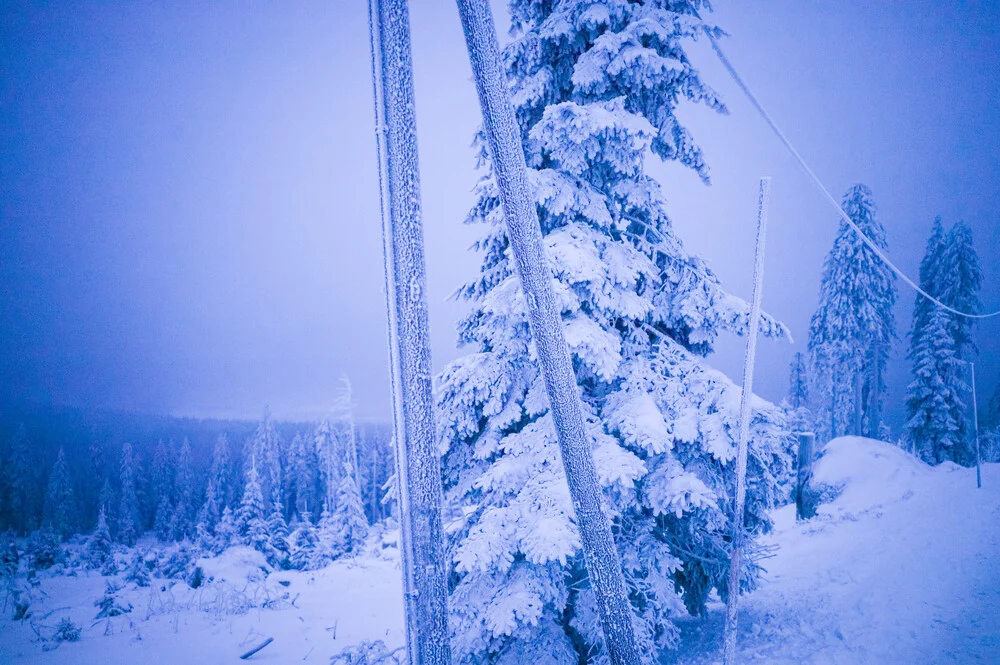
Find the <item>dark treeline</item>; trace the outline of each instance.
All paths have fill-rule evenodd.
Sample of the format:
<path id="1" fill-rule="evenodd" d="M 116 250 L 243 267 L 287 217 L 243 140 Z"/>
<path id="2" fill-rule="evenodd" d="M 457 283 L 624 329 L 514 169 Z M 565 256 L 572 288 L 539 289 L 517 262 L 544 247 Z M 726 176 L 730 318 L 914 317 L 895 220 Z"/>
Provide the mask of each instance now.
<path id="1" fill-rule="evenodd" d="M 274 452 L 282 489 L 279 493 L 283 517 L 291 523 L 302 520 L 305 511 L 318 520 L 326 496 L 336 497 L 336 487 L 327 491 L 316 453 L 317 431 L 328 431 L 336 439 L 346 442 L 352 427 L 355 451 L 350 452 L 365 515 L 372 524 L 386 516 L 383 486 L 393 473 L 390 424 L 334 419 L 321 423 L 271 421 L 266 414 L 261 421 L 181 418 L 169 416 L 56 407 L 3 406 L 0 410 L 0 531 L 10 530 L 22 536 L 43 526 L 56 527 L 52 493 L 65 492 L 64 535 L 92 532 L 103 506 L 116 527 L 121 505 L 123 453 L 127 443 L 131 451 L 139 533 L 154 530 L 167 505 L 175 513 L 182 502 L 184 515 L 175 536 L 194 539 L 213 471 L 213 457 L 223 436 L 228 443 L 228 487 L 218 487 L 218 511 L 228 508 L 237 515 L 256 438 L 265 423 L 274 434 Z M 304 482 L 295 473 L 308 474 L 308 490 L 295 491 Z M 307 458 L 296 467 L 296 453 Z"/>

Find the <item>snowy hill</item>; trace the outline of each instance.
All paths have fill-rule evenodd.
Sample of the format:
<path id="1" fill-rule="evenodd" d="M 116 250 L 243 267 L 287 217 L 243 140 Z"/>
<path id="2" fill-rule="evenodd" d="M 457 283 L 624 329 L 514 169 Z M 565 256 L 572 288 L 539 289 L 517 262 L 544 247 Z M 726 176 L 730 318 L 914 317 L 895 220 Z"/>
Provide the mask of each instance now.
<path id="1" fill-rule="evenodd" d="M 775 549 L 762 587 L 742 602 L 740 643 L 744 663 L 838 665 L 928 665 L 934 663 L 1000 663 L 1000 464 L 983 466 L 983 489 L 976 490 L 974 470 L 948 465 L 929 467 L 889 444 L 858 438 L 842 438 L 829 443 L 815 469 L 815 482 L 839 489 L 836 498 L 820 507 L 817 518 L 796 524 L 792 505 L 775 513 L 776 529 L 763 543 Z M 131 613 L 95 622 L 94 601 L 103 595 L 106 579 L 95 572 L 79 571 L 75 577 L 42 572 L 31 603 L 35 623 L 42 635 L 64 615 L 83 628 L 79 643 L 40 642 L 28 622 L 13 622 L 9 605 L 0 619 L 0 663 L 107 665 L 243 662 L 237 656 L 269 635 L 276 640 L 248 662 L 328 664 L 330 656 L 350 644 L 378 639 L 395 649 L 403 640 L 398 560 L 371 555 L 351 561 L 338 561 L 318 572 L 267 572 L 259 553 L 235 547 L 217 558 L 199 562 L 210 582 L 195 590 L 176 580 L 156 580 L 148 589 L 125 585 L 118 597 L 134 606 Z M 683 641 L 679 652 L 665 652 L 663 663 L 706 665 L 719 662 L 723 606 L 715 602 L 706 617 L 682 621 Z"/>
<path id="2" fill-rule="evenodd" d="M 775 516 L 775 530 L 763 543 L 779 548 L 764 564 L 768 571 L 761 588 L 741 603 L 740 643 L 745 663 L 860 665 L 873 664 L 1000 663 L 1000 464 L 983 466 L 983 489 L 976 489 L 975 470 L 946 464 L 932 468 L 887 443 L 847 436 L 830 442 L 815 467 L 814 482 L 842 488 L 835 501 L 821 506 L 817 518 L 796 525 L 793 505 L 780 509 Z M 664 661 L 700 665 L 717 662 L 722 620 L 720 604 L 705 618 L 686 621 L 681 658 L 669 655 Z"/>

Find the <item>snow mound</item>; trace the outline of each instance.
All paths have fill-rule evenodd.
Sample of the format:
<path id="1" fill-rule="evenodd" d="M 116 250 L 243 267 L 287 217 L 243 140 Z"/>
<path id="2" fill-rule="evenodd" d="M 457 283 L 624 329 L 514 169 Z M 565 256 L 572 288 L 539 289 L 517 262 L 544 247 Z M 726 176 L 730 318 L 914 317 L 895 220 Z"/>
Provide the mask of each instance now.
<path id="1" fill-rule="evenodd" d="M 271 569 L 261 553 L 249 547 L 243 546 L 235 546 L 227 549 L 217 556 L 202 558 L 197 561 L 196 565 L 201 568 L 207 579 L 219 582 L 224 581 L 234 585 L 241 584 L 247 581 L 262 580 L 270 573 Z"/>
<path id="2" fill-rule="evenodd" d="M 761 587 L 741 600 L 738 644 L 741 662 L 774 665 L 963 665 L 1000 662 L 1000 500 L 1000 464 L 983 464 L 981 489 L 976 486 L 976 470 L 948 464 L 929 466 L 894 445 L 858 437 L 844 437 L 828 442 L 814 466 L 813 485 L 823 497 L 816 518 L 796 522 L 793 504 L 773 511 L 775 529 L 760 540 L 769 556 L 760 562 L 767 571 Z M 715 602 L 707 617 L 681 622 L 682 644 L 677 654 L 665 654 L 663 661 L 678 665 L 717 665 L 725 607 Z"/>
<path id="3" fill-rule="evenodd" d="M 884 442 L 866 438 L 849 436 L 835 439 L 826 444 L 819 460 L 815 463 L 811 482 L 814 488 L 828 488 L 827 493 L 836 496 L 833 500 L 820 506 L 819 513 L 832 515 L 855 514 L 903 500 L 916 488 L 925 484 L 929 475 L 944 472 L 951 472 L 951 468 L 931 467 L 896 446 Z"/>

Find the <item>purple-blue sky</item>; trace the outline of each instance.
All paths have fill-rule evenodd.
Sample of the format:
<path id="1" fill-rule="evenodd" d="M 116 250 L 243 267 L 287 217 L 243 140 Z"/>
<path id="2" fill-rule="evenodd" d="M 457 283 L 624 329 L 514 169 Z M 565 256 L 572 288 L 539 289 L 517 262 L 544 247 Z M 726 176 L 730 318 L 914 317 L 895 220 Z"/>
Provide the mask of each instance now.
<path id="1" fill-rule="evenodd" d="M 199 415 L 255 416 L 268 403 L 278 417 L 314 417 L 328 409 L 341 371 L 352 376 L 361 415 L 383 419 L 389 415 L 380 242 L 365 2 L 223 3 L 31 3 L 9 0 L 0 14 L 0 398 Z M 964 220 L 972 227 L 986 278 L 983 301 L 1000 308 L 1000 6 L 996 2 L 718 1 L 714 19 L 732 34 L 723 44 L 747 81 L 836 195 L 858 180 L 873 188 L 894 258 L 914 276 L 932 219 Z M 757 177 L 774 177 L 764 305 L 792 328 L 797 344 L 763 342 L 755 386 L 766 398 L 781 399 L 791 353 L 805 347 L 808 319 L 816 304 L 821 263 L 837 229 L 837 218 L 754 114 L 703 42 L 691 49 L 708 82 L 725 96 L 731 116 L 685 107 L 681 114 L 706 151 L 714 181 L 709 188 L 675 165 L 651 165 L 671 199 L 670 211 L 681 238 L 710 262 L 731 292 L 749 295 Z M 470 143 L 479 115 L 456 10 L 452 3 L 415 0 L 411 8 L 434 361 L 436 368 L 455 357 L 455 323 L 464 309 L 446 297 L 478 268 L 468 248 L 476 231 L 461 225 L 476 180 Z M 898 426 L 908 366 L 902 357 L 914 294 L 901 284 L 896 359 L 891 366 L 889 411 Z M 982 402 L 1000 373 L 1000 321 L 980 323 Z M 739 380 L 742 341 L 723 340 L 712 362 Z"/>

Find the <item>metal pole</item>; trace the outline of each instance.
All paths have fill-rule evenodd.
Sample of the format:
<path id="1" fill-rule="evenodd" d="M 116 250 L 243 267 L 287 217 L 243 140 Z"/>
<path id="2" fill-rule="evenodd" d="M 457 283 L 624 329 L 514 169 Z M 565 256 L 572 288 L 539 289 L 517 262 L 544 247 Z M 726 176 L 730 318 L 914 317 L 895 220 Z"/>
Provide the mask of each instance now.
<path id="1" fill-rule="evenodd" d="M 634 634 L 633 620 L 619 555 L 614 542 L 610 522 L 601 505 L 601 490 L 591 449 L 591 439 L 585 428 L 577 383 L 563 331 L 563 325 L 552 287 L 553 276 L 546 257 L 535 203 L 531 195 L 520 131 L 514 115 L 499 54 L 499 46 L 489 0 L 457 0 L 483 117 L 483 121 L 512 251 L 528 307 L 530 331 L 538 356 L 578 526 L 590 584 L 596 596 L 608 656 L 612 665 L 638 665 L 640 660 Z"/>
<path id="2" fill-rule="evenodd" d="M 756 345 L 760 323 L 760 313 L 762 293 L 768 200 L 770 187 L 770 178 L 761 178 L 759 187 L 758 211 L 752 300 L 744 367 L 736 461 L 736 492 L 733 518 L 732 551 L 728 580 L 728 594 L 724 632 L 723 665 L 733 665 L 736 661 L 736 643 L 737 633 L 739 585 L 745 536 L 744 517 L 749 429 Z"/>
<path id="3" fill-rule="evenodd" d="M 402 538 L 402 552 L 407 654 L 410 665 L 447 665 L 451 663 L 447 614 L 447 576 L 441 513 L 442 484 L 435 436 L 421 211 L 408 8 L 406 0 L 368 0 L 382 218 L 392 395 Z"/>
<path id="4" fill-rule="evenodd" d="M 981 488 L 981 474 L 980 447 L 978 423 L 978 417 L 977 398 L 975 378 L 975 368 L 974 363 L 970 361 L 972 388 L 975 433 L 976 453 L 976 466 L 977 488 Z"/>

